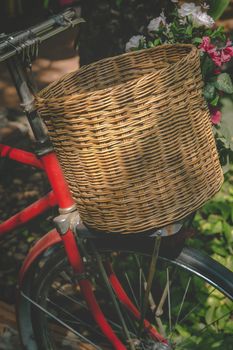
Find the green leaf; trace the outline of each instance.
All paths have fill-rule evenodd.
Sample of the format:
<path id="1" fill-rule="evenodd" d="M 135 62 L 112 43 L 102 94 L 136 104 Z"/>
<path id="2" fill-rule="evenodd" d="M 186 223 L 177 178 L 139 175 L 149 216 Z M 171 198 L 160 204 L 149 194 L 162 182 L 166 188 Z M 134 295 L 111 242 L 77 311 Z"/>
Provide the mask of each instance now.
<path id="1" fill-rule="evenodd" d="M 217 299 L 215 295 L 210 295 L 210 297 L 208 297 L 208 305 L 210 305 L 212 309 L 218 306 L 219 305 L 219 301 L 218 297 Z"/>
<path id="2" fill-rule="evenodd" d="M 220 26 L 210 34 L 210 37 L 213 39 L 221 39 L 222 41 L 226 41 L 226 35 L 225 30 L 223 26 Z"/>
<path id="3" fill-rule="evenodd" d="M 231 220 L 233 223 L 233 207 L 232 205 L 231 212 Z"/>
<path id="4" fill-rule="evenodd" d="M 223 232 L 227 241 L 228 244 L 230 245 L 233 241 L 233 230 L 232 226 L 231 226 L 226 222 L 224 222 L 223 225 Z"/>
<path id="5" fill-rule="evenodd" d="M 215 66 L 214 62 L 211 59 L 211 58 L 206 55 L 205 55 L 202 60 L 202 66 L 201 64 L 202 73 L 204 80 L 208 75 L 212 75 L 213 69 L 214 71 Z"/>
<path id="6" fill-rule="evenodd" d="M 154 45 L 152 41 L 149 41 L 148 44 L 149 49 L 150 48 L 154 47 Z"/>
<path id="7" fill-rule="evenodd" d="M 198 37 L 195 37 L 192 41 L 192 42 L 194 45 L 198 45 L 202 43 L 202 38 Z"/>
<path id="8" fill-rule="evenodd" d="M 229 310 L 227 306 L 226 305 L 222 305 L 216 309 L 216 318 L 219 319 L 223 318 L 224 316 L 227 317 L 228 317 Z"/>
<path id="9" fill-rule="evenodd" d="M 192 34 L 193 28 L 190 24 L 189 27 L 188 25 L 185 31 L 185 35 L 186 34 L 191 36 Z"/>
<path id="10" fill-rule="evenodd" d="M 215 94 L 215 84 L 213 83 L 207 83 L 204 87 L 204 96 L 208 101 L 213 99 Z"/>
<path id="11" fill-rule="evenodd" d="M 187 329 L 183 327 L 179 324 L 177 324 L 175 328 L 176 328 L 176 329 L 182 337 L 187 338 L 191 337 L 190 336 L 190 334 Z"/>
<path id="12" fill-rule="evenodd" d="M 207 324 L 211 324 L 213 322 L 215 315 L 215 311 L 216 307 L 215 306 L 211 306 L 207 311 L 205 317 L 205 318 Z"/>
<path id="13" fill-rule="evenodd" d="M 157 46 L 161 44 L 161 39 L 157 38 L 159 39 L 155 39 L 153 43 L 155 47 L 156 46 Z"/>
<path id="14" fill-rule="evenodd" d="M 218 245 L 213 245 L 212 248 L 213 251 L 219 255 L 223 256 L 224 257 L 228 255 L 228 253 L 226 249 L 224 248 L 226 247 L 216 246 Z"/>
<path id="15" fill-rule="evenodd" d="M 233 102 L 230 98 L 226 97 L 225 97 L 221 99 L 221 103 L 223 107 L 222 110 L 222 120 L 219 128 L 217 137 L 221 140 L 221 137 L 223 142 L 223 146 L 228 149 L 228 154 L 231 159 L 229 160 L 232 160 L 232 155 L 230 154 L 233 149 Z"/>
<path id="16" fill-rule="evenodd" d="M 213 107 L 217 106 L 219 101 L 220 97 L 219 95 L 215 95 L 217 96 L 210 102 L 211 106 L 215 106 Z"/>
<path id="17" fill-rule="evenodd" d="M 218 202 L 218 206 L 221 213 L 221 215 L 225 221 L 226 220 L 229 218 L 230 214 L 230 209 L 229 204 L 224 201 L 220 202 Z"/>
<path id="18" fill-rule="evenodd" d="M 221 211 L 222 216 L 224 220 L 227 220 L 230 216 L 230 210 L 229 203 L 227 203 L 224 201 L 225 202 L 220 202 L 218 203 L 220 211 Z"/>
<path id="19" fill-rule="evenodd" d="M 211 38 L 212 33 L 212 29 L 206 29 L 205 32 L 205 36 L 210 36 Z"/>
<path id="20" fill-rule="evenodd" d="M 222 168 L 224 174 L 225 174 L 230 171 L 231 167 L 232 161 L 231 157 L 230 152 L 229 150 L 225 150 L 225 152 L 221 152 L 220 155 L 220 161 Z"/>
<path id="21" fill-rule="evenodd" d="M 216 222 L 212 227 L 212 234 L 221 233 L 222 231 L 222 222 L 220 221 Z"/>
<path id="22" fill-rule="evenodd" d="M 210 8 L 209 15 L 213 17 L 215 20 L 219 18 L 223 13 L 229 4 L 230 2 L 230 0 L 209 0 Z"/>
<path id="23" fill-rule="evenodd" d="M 215 83 L 215 87 L 219 90 L 225 92 L 229 94 L 232 94 L 233 92 L 233 86 L 230 75 L 227 73 L 223 73 L 219 75 L 218 75 L 217 79 Z"/>

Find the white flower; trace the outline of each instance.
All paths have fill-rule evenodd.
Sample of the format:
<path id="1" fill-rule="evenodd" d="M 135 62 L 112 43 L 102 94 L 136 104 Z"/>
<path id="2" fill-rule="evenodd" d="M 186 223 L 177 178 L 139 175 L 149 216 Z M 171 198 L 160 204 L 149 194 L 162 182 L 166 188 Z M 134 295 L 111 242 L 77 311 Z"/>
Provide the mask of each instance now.
<path id="1" fill-rule="evenodd" d="M 199 27 L 203 26 L 207 28 L 211 28 L 214 24 L 215 23 L 212 17 L 211 17 L 205 12 L 203 12 L 200 6 L 197 6 L 193 3 L 184 3 L 180 8 L 178 11 L 179 15 L 182 18 L 189 17 L 195 27 Z M 206 9 L 208 5 L 205 3 L 203 5 Z"/>
<path id="2" fill-rule="evenodd" d="M 187 18 L 181 18 L 183 19 L 179 19 L 179 23 L 182 25 L 186 25 L 187 23 Z"/>
<path id="3" fill-rule="evenodd" d="M 147 28 L 149 33 L 154 32 L 158 30 L 159 30 L 161 24 L 162 25 L 166 26 L 167 25 L 166 20 L 166 16 L 165 18 L 164 12 L 161 12 L 160 16 L 151 20 L 150 23 L 149 23 Z"/>
<path id="4" fill-rule="evenodd" d="M 192 18 L 194 26 L 199 27 L 203 26 L 207 28 L 211 28 L 215 23 L 214 19 L 206 13 L 201 11 L 200 11 L 193 13 Z"/>
<path id="5" fill-rule="evenodd" d="M 205 10 L 209 10 L 210 8 L 210 7 L 205 1 L 202 5 L 201 3 L 201 7 Z"/>
<path id="6" fill-rule="evenodd" d="M 178 11 L 180 17 L 184 17 L 192 15 L 192 14 L 201 10 L 201 7 L 199 6 L 197 6 L 193 3 L 184 3 L 184 5 L 183 3 Z"/>
<path id="7" fill-rule="evenodd" d="M 128 52 L 135 48 L 138 48 L 140 44 L 140 43 L 144 43 L 145 41 L 145 37 L 142 35 L 138 35 L 131 37 L 129 41 L 129 43 L 128 41 L 125 48 L 126 52 Z"/>

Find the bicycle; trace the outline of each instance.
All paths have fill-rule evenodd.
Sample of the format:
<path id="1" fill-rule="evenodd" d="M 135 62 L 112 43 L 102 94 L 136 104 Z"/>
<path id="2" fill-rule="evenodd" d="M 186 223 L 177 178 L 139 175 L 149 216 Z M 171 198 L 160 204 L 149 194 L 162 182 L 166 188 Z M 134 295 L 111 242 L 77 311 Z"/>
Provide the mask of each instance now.
<path id="1" fill-rule="evenodd" d="M 0 224 L 0 235 L 2 236 L 33 219 L 50 207 L 58 206 L 59 215 L 54 218 L 55 228 L 39 240 L 32 248 L 26 258 L 20 272 L 17 311 L 18 323 L 23 349 L 33 350 L 58 349 L 164 349 L 200 349 L 213 346 L 213 340 L 230 350 L 232 341 L 230 336 L 221 337 L 218 333 L 218 323 L 232 314 L 233 284 L 233 273 L 211 258 L 192 248 L 185 247 L 185 241 L 189 234 L 189 227 L 182 222 L 152 232 L 129 235 L 99 233 L 86 227 L 81 221 L 62 171 L 34 104 L 34 96 L 30 89 L 24 62 L 33 59 L 37 55 L 39 43 L 55 34 L 81 22 L 73 10 L 69 10 L 25 31 L 2 37 L 0 44 L 0 61 L 7 60 L 8 66 L 36 140 L 36 155 L 4 145 L 0 145 L 0 155 L 45 171 L 50 183 L 52 191 L 19 213 Z M 216 293 L 220 300 L 227 299 L 227 312 L 208 324 L 202 309 L 202 303 Z"/>

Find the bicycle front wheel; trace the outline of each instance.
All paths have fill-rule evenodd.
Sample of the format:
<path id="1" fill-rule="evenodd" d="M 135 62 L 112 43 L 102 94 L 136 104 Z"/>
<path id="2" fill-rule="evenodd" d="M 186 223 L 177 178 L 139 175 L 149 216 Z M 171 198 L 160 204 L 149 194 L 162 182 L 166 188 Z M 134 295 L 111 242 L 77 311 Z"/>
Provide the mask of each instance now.
<path id="1" fill-rule="evenodd" d="M 168 345 L 162 342 L 157 341 L 147 329 L 139 330 L 141 320 L 119 301 L 115 293 L 109 293 L 109 284 L 113 291 L 113 286 L 108 282 L 106 287 L 105 274 L 100 266 L 111 266 L 111 272 L 117 279 L 135 307 L 140 311 L 143 303 L 147 280 L 147 274 L 151 259 L 151 254 L 136 248 L 113 249 L 113 247 L 98 248 L 97 256 L 86 245 L 84 262 L 97 299 L 109 323 L 117 335 L 125 345 L 126 349 L 185 349 L 199 350 L 216 349 L 232 350 L 232 325 L 233 305 L 231 299 L 233 299 L 233 274 L 208 256 L 202 254 L 194 249 L 184 248 L 177 258 L 159 257 L 155 275 L 149 297 L 149 302 L 146 314 L 146 319 L 166 340 Z M 89 350 L 100 349 L 107 350 L 112 348 L 94 321 L 77 286 L 77 279 L 67 261 L 64 250 L 57 252 L 42 268 L 38 276 L 32 296 L 31 313 L 34 335 L 40 350 L 50 349 Z"/>

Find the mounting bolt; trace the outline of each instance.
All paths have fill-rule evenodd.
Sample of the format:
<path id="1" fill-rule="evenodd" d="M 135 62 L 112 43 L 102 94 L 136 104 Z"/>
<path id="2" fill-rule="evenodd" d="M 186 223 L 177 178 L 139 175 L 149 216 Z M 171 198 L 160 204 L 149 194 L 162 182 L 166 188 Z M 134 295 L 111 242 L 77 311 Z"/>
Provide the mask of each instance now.
<path id="1" fill-rule="evenodd" d="M 66 215 L 60 215 L 54 218 L 54 223 L 57 230 L 60 235 L 65 235 L 69 229 L 70 223 L 69 217 L 66 213 Z"/>

